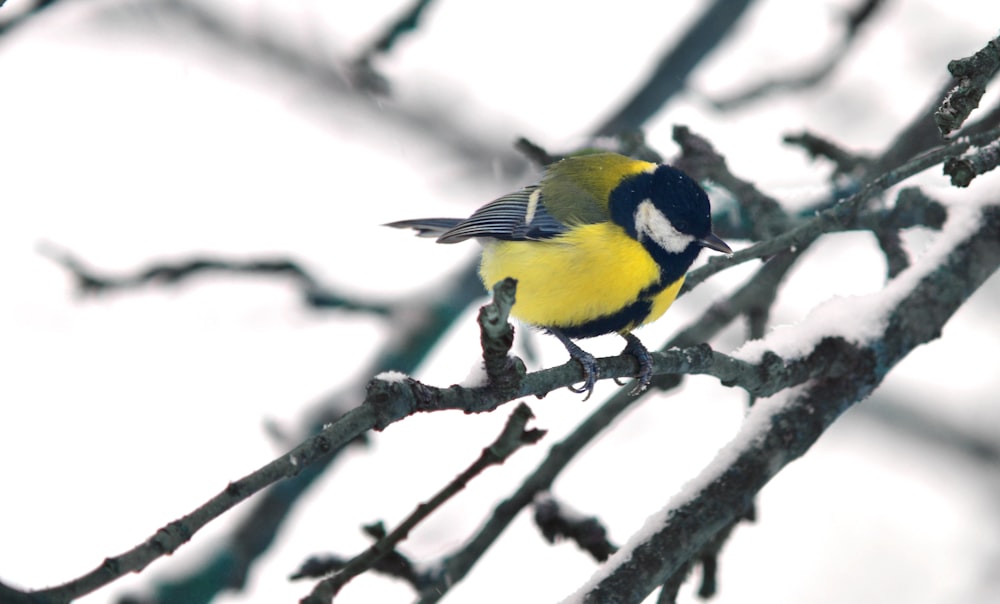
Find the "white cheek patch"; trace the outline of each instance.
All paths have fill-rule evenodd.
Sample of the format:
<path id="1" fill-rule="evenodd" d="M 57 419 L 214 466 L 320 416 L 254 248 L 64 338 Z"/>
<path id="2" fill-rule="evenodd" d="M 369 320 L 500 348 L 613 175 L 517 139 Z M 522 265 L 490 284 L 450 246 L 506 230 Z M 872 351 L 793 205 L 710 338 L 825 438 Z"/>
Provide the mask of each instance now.
<path id="1" fill-rule="evenodd" d="M 647 237 L 667 252 L 679 253 L 685 250 L 689 244 L 696 240 L 693 236 L 679 232 L 663 214 L 655 206 L 650 199 L 641 202 L 636 209 L 634 216 L 635 228 L 640 241 Z"/>

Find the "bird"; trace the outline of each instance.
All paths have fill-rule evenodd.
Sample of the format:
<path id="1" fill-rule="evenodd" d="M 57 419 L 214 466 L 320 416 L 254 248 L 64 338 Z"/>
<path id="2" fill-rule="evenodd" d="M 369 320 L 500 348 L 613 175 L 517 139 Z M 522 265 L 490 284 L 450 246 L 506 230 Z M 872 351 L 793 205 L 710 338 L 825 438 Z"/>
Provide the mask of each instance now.
<path id="1" fill-rule="evenodd" d="M 417 230 L 417 236 L 434 237 L 438 243 L 450 244 L 476 238 L 483 246 L 479 274 L 487 290 L 508 276 L 517 280 L 517 292 L 511 315 L 556 337 L 583 369 L 583 384 L 568 388 L 589 398 L 600 375 L 596 359 L 573 341 L 617 332 L 627 342 L 623 352 L 631 355 L 640 363 L 634 395 L 648 388 L 653 374 L 653 358 L 632 330 L 659 319 L 676 298 L 689 268 L 704 248 L 732 255 L 732 249 L 712 231 L 710 200 L 697 181 L 672 165 L 653 163 L 606 151 L 568 156 L 547 166 L 540 181 L 487 203 L 466 218 L 431 218 L 394 221 L 384 226 Z"/>

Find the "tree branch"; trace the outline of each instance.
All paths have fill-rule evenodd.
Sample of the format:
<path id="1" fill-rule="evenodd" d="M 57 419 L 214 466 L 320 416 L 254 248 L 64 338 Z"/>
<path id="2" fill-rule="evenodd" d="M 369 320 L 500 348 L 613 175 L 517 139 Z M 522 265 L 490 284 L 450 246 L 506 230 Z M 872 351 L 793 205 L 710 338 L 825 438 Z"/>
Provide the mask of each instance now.
<path id="1" fill-rule="evenodd" d="M 350 69 L 352 82 L 356 87 L 378 95 L 387 95 L 390 91 L 388 81 L 376 71 L 372 63 L 376 56 L 382 54 L 387 54 L 404 35 L 416 31 L 421 17 L 427 7 L 431 4 L 433 0 L 415 0 L 410 8 L 393 20 L 385 30 L 352 61 Z"/>
<path id="2" fill-rule="evenodd" d="M 756 403 L 736 437 L 686 490 L 679 494 L 597 573 L 593 579 L 566 602 L 639 602 L 670 577 L 746 509 L 751 499 L 780 469 L 804 453 L 837 417 L 852 405 L 870 395 L 890 370 L 915 347 L 938 337 L 944 323 L 972 293 L 1000 266 L 1000 206 L 985 207 L 970 233 L 963 224 L 944 234 L 958 239 L 943 262 L 921 276 L 916 266 L 894 280 L 901 300 L 887 314 L 881 335 L 870 341 L 858 342 L 848 375 L 818 374 L 802 385 L 766 401 Z M 873 316 L 853 316 L 851 321 L 874 321 L 884 309 L 878 306 Z"/>
<path id="3" fill-rule="evenodd" d="M 979 102 L 985 92 L 986 85 L 1000 70 L 1000 36 L 989 41 L 985 47 L 972 56 L 952 61 L 948 65 L 948 69 L 954 79 L 954 86 L 943 99 L 940 106 L 934 113 L 934 119 L 942 137 L 946 137 L 961 126 L 973 110 L 978 107 Z"/>
<path id="4" fill-rule="evenodd" d="M 602 562 L 618 549 L 607 537 L 607 531 L 598 518 L 591 516 L 584 516 L 570 509 L 549 494 L 540 494 L 534 501 L 534 520 L 547 542 L 554 544 L 561 539 L 570 539 L 596 560 Z"/>
<path id="5" fill-rule="evenodd" d="M 336 453 L 374 425 L 376 413 L 371 406 L 362 405 L 347 413 L 333 425 L 307 440 L 287 453 L 253 472 L 229 484 L 218 494 L 188 514 L 163 526 L 144 542 L 121 554 L 107 558 L 95 569 L 81 577 L 60 585 L 32 592 L 27 594 L 41 602 L 68 602 L 92 592 L 129 573 L 140 572 L 159 557 L 172 554 L 204 526 L 241 502 L 275 482 L 298 475 L 305 468 Z"/>
<path id="6" fill-rule="evenodd" d="M 394 551 L 396 545 L 406 538 L 413 528 L 466 486 L 474 478 L 491 466 L 500 465 L 524 445 L 536 444 L 545 434 L 544 430 L 526 428 L 528 421 L 534 417 L 527 404 L 521 403 L 510 416 L 502 432 L 492 444 L 482 450 L 480 457 L 426 503 L 422 503 L 392 532 L 380 539 L 367 550 L 350 561 L 333 576 L 318 583 L 309 595 L 301 600 L 302 604 L 323 604 L 331 601 L 341 588 L 354 577 L 366 571 L 385 556 Z"/>
<path id="7" fill-rule="evenodd" d="M 727 257 L 717 256 L 710 259 L 707 265 L 689 273 L 684 288 L 693 287 L 720 271 L 752 259 L 767 257 L 783 250 L 797 248 L 812 242 L 821 234 L 857 228 L 859 217 L 865 204 L 871 199 L 904 180 L 952 157 L 960 155 L 972 146 L 995 141 L 1000 134 L 1000 128 L 995 128 L 980 134 L 966 137 L 946 145 L 938 147 L 916 157 L 895 169 L 885 173 L 869 182 L 857 193 L 830 208 L 818 213 L 815 217 L 777 236 L 738 251 Z"/>
<path id="8" fill-rule="evenodd" d="M 281 257 L 244 260 L 232 260 L 209 257 L 198 257 L 176 262 L 155 262 L 130 274 L 118 276 L 103 274 L 86 266 L 84 262 L 68 251 L 59 249 L 53 245 L 44 243 L 39 245 L 39 253 L 53 260 L 75 277 L 78 295 L 85 296 L 114 291 L 138 288 L 147 285 L 175 285 L 185 280 L 201 274 L 221 273 L 261 275 L 283 275 L 290 279 L 300 290 L 304 305 L 319 309 L 338 309 L 368 312 L 386 317 L 394 310 L 392 305 L 354 299 L 338 293 L 332 288 L 323 285 L 295 260 Z"/>
<path id="9" fill-rule="evenodd" d="M 19 13 L 0 21 L 0 37 L 9 33 L 32 18 L 38 15 L 47 9 L 58 3 L 59 0 L 36 0 L 32 6 L 24 10 Z M 0 0 L 0 8 L 4 5 L 6 0 Z M 7 10 L 3 15 L 7 15 L 11 11 Z"/>
<path id="10" fill-rule="evenodd" d="M 460 548 L 432 565 L 437 571 L 432 581 L 423 587 L 419 603 L 426 604 L 436 602 L 446 594 L 451 587 L 461 581 L 492 544 L 523 509 L 532 503 L 538 495 L 548 491 L 557 477 L 584 447 L 614 423 L 616 419 L 642 401 L 653 389 L 648 390 L 638 396 L 631 396 L 622 388 L 598 408 L 567 437 L 552 447 L 545 459 L 522 483 L 515 492 L 497 506 L 479 531 Z M 680 332 L 660 350 L 691 346 L 711 339 L 735 318 L 764 301 L 773 300 L 777 289 L 788 269 L 793 265 L 799 253 L 785 253 L 768 262 L 749 281 L 726 300 L 721 300 L 705 311 L 697 321 Z M 680 384 L 680 376 L 665 374 L 655 376 L 654 384 L 658 390 L 668 390 Z"/>
<path id="11" fill-rule="evenodd" d="M 507 401 L 494 385 L 466 388 L 455 386 L 445 389 L 429 387 L 409 378 L 388 381 L 376 379 L 369 383 L 368 395 L 363 403 L 332 425 L 283 456 L 226 487 L 222 492 L 189 514 L 163 527 L 145 542 L 121 555 L 108 559 L 92 572 L 67 584 L 30 593 L 41 601 L 65 601 L 88 593 L 129 572 L 138 572 L 158 557 L 173 552 L 210 521 L 248 497 L 280 479 L 295 476 L 304 468 L 329 456 L 369 429 L 381 429 L 415 412 L 454 409 L 474 412 L 492 409 Z M 704 346 L 653 353 L 656 373 L 701 373 L 716 376 L 726 385 L 737 385 L 758 396 L 765 396 L 810 380 L 824 383 L 871 369 L 870 351 L 855 348 L 841 339 L 824 337 L 807 357 L 783 360 L 774 354 L 764 354 L 756 364 L 724 355 Z M 554 389 L 569 386 L 580 379 L 580 367 L 573 362 L 562 366 L 526 375 L 520 387 L 519 396 L 530 394 L 542 395 Z M 602 377 L 623 377 L 636 374 L 635 359 L 619 357 L 599 359 Z M 986 255 L 985 262 L 1000 262 L 1000 253 L 988 246 L 1000 246 L 995 239 L 984 242 L 976 240 L 966 246 Z M 1000 220 L 1000 212 L 986 213 L 984 232 L 994 236 Z M 907 351 L 928 338 L 912 342 L 880 371 L 879 378 Z M 895 332 L 898 338 L 921 338 L 921 332 L 914 336 L 909 328 Z M 972 289 L 986 277 L 981 271 L 967 280 Z M 962 257 L 956 262 L 969 264 L 967 269 L 982 265 Z M 958 300 L 952 299 L 955 308 L 971 291 L 962 290 L 965 295 Z M 938 326 L 953 312 L 952 307 L 947 315 L 940 315 Z M 940 306 L 947 301 L 939 297 L 934 302 Z M 500 313 L 507 304 L 501 302 Z"/>

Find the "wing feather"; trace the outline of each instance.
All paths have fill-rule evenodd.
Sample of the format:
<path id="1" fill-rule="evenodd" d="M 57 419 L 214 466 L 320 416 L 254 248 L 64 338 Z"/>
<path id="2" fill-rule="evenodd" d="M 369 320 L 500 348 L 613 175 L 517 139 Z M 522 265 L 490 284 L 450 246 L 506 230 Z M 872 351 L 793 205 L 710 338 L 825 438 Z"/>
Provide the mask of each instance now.
<path id="1" fill-rule="evenodd" d="M 539 185 L 533 185 L 499 198 L 483 206 L 466 219 L 443 233 L 437 240 L 441 243 L 452 243 L 471 238 L 489 238 L 513 241 L 547 239 L 569 230 L 567 226 L 556 219 L 546 210 Z"/>
<path id="2" fill-rule="evenodd" d="M 490 202 L 477 210 L 468 219 L 425 219 L 394 222 L 390 226 L 415 228 L 421 236 L 436 236 L 439 243 L 454 243 L 473 238 L 488 238 L 511 241 L 545 240 L 567 232 L 572 226 L 599 223 L 610 220 L 608 202 L 611 192 L 627 176 L 656 168 L 654 164 L 611 153 L 596 153 L 569 157 L 549 166 L 540 184 L 529 186 Z"/>

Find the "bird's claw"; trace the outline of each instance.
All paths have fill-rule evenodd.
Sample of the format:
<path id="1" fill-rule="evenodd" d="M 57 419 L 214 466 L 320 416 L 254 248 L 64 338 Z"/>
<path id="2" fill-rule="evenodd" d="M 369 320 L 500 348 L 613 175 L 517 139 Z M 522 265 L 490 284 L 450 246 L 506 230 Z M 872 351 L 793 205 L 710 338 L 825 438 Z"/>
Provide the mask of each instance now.
<path id="1" fill-rule="evenodd" d="M 571 385 L 567 387 L 573 392 L 579 394 L 585 393 L 584 401 L 588 400 L 593 393 L 594 388 L 599 375 L 599 369 L 595 357 L 578 348 L 579 352 L 575 354 L 571 351 L 571 357 L 581 364 L 584 375 L 584 382 L 582 386 L 578 387 Z"/>
<path id="2" fill-rule="evenodd" d="M 549 333 L 559 339 L 569 353 L 571 358 L 579 362 L 582 368 L 584 376 L 584 380 L 583 385 L 578 388 L 571 385 L 567 387 L 574 393 L 580 394 L 585 393 L 584 401 L 588 400 L 593 393 L 596 382 L 599 377 L 599 368 L 596 359 L 578 346 L 566 335 L 556 328 L 545 328 Z"/>
<path id="3" fill-rule="evenodd" d="M 636 396 L 646 390 L 651 382 L 653 374 L 653 360 L 652 356 L 648 350 L 637 337 L 630 333 L 626 333 L 621 336 L 626 340 L 627 344 L 622 352 L 632 355 L 639 362 L 639 372 L 636 378 L 637 383 L 635 387 L 630 391 L 629 395 Z M 620 382 L 619 385 L 625 385 Z"/>

